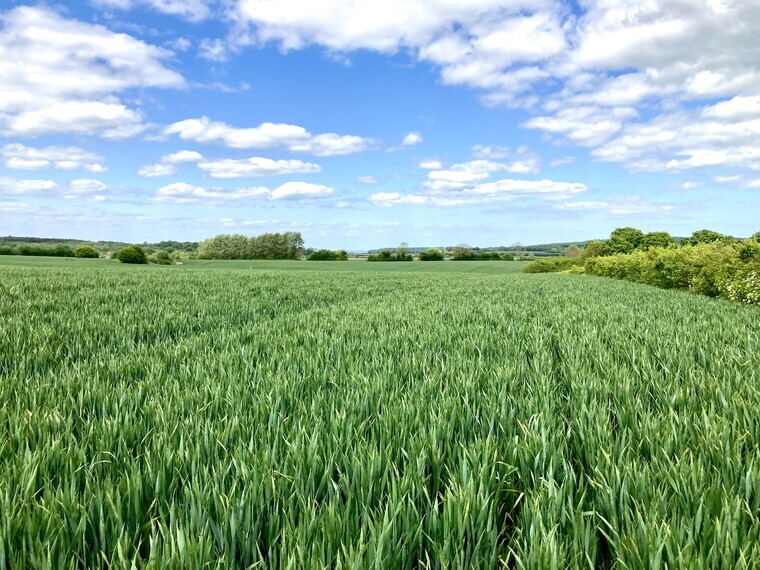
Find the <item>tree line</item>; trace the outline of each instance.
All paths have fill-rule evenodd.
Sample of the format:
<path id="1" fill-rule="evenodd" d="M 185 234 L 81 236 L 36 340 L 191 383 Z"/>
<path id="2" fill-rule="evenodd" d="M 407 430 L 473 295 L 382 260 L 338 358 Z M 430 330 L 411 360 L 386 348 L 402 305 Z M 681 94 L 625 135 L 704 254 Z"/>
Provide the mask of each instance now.
<path id="1" fill-rule="evenodd" d="M 303 254 L 304 240 L 299 232 L 286 232 L 282 233 L 267 233 L 249 238 L 243 235 L 222 234 L 201 242 L 198 248 L 198 257 L 202 259 L 225 260 L 251 260 L 260 259 L 271 260 L 300 259 Z"/>

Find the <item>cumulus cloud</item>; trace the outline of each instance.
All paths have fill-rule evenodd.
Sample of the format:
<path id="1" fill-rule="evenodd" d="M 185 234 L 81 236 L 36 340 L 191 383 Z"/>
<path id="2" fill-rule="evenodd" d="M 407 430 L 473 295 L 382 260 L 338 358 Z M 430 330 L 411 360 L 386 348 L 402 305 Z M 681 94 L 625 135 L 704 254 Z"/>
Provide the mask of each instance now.
<path id="1" fill-rule="evenodd" d="M 442 162 L 433 159 L 429 159 L 424 161 L 419 164 L 419 168 L 427 170 L 439 170 L 443 168 Z"/>
<path id="2" fill-rule="evenodd" d="M 73 133 L 115 138 L 131 137 L 145 128 L 142 113 L 127 106 L 118 99 L 117 94 L 132 88 L 180 88 L 186 86 L 182 76 L 161 63 L 172 55 L 169 50 L 148 44 L 125 34 L 113 33 L 105 27 L 65 18 L 49 8 L 22 6 L 0 14 L 0 136 L 34 137 L 48 134 Z"/>
<path id="3" fill-rule="evenodd" d="M 313 174 L 321 172 L 321 165 L 297 160 L 276 160 L 259 157 L 252 157 L 245 159 L 231 159 L 225 158 L 219 159 L 207 158 L 195 151 L 182 150 L 162 157 L 158 163 L 141 168 L 137 174 L 146 177 L 162 177 L 176 174 L 178 164 L 189 163 L 196 163 L 198 168 L 204 173 L 213 178 L 223 179 L 246 178 L 303 173 Z"/>
<path id="4" fill-rule="evenodd" d="M 586 191 L 587 187 L 580 183 L 571 183 L 548 180 L 527 180 L 504 179 L 496 181 L 479 184 L 460 190 L 430 191 L 423 194 L 405 194 L 394 192 L 372 194 L 369 199 L 373 204 L 381 206 L 408 205 L 431 205 L 449 207 L 471 205 L 485 205 L 521 199 L 563 200 Z"/>
<path id="5" fill-rule="evenodd" d="M 102 164 L 103 159 L 98 155 L 74 146 L 52 146 L 35 148 L 16 143 L 14 144 L 7 144 L 0 148 L 0 157 L 8 169 L 29 170 L 48 170 L 52 169 L 65 170 L 83 169 L 93 173 L 101 173 L 107 170 Z"/>
<path id="6" fill-rule="evenodd" d="M 486 180 L 495 172 L 504 171 L 517 174 L 537 172 L 537 168 L 532 160 L 522 161 L 518 160 L 509 163 L 486 160 L 476 160 L 463 163 L 455 164 L 446 169 L 439 169 L 428 171 L 428 180 L 424 185 L 433 190 L 439 190 L 464 188 L 474 183 Z"/>
<path id="7" fill-rule="evenodd" d="M 232 159 L 205 160 L 198 163 L 198 168 L 213 178 L 227 179 L 238 178 L 246 178 L 301 173 L 321 173 L 321 167 L 317 164 L 305 162 L 298 160 L 275 160 L 258 157 L 251 158 L 238 160 Z"/>
<path id="8" fill-rule="evenodd" d="M 151 165 L 146 165 L 138 170 L 138 175 L 147 178 L 154 178 L 170 176 L 176 174 L 177 170 L 176 166 L 173 164 L 158 163 Z"/>
<path id="9" fill-rule="evenodd" d="M 67 198 L 82 197 L 99 200 L 103 200 L 102 193 L 107 190 L 107 186 L 98 180 L 90 179 L 75 179 L 63 185 L 51 180 L 37 179 L 24 179 L 20 180 L 9 177 L 0 177 L 0 195 L 43 195 Z"/>
<path id="10" fill-rule="evenodd" d="M 276 200 L 294 200 L 315 199 L 329 196 L 335 190 L 331 187 L 303 182 L 288 182 L 274 189 L 270 189 L 266 187 L 253 187 L 228 190 L 216 187 L 207 188 L 182 182 L 178 182 L 159 188 L 152 200 L 158 202 L 181 204 L 204 203 L 215 203 L 253 199 Z"/>
<path id="11" fill-rule="evenodd" d="M 666 212 L 674 210 L 675 206 L 671 204 L 659 203 L 654 203 L 637 196 L 613 196 L 607 199 L 598 201 L 583 201 L 567 202 L 556 206 L 555 209 L 566 211 L 582 212 L 597 211 L 605 214 L 620 215 L 650 214 L 660 212 Z"/>
<path id="12" fill-rule="evenodd" d="M 402 141 L 402 146 L 413 146 L 418 144 L 422 142 L 423 138 L 421 134 L 417 132 L 410 132 L 405 135 Z"/>
<path id="13" fill-rule="evenodd" d="M 243 149 L 284 148 L 293 152 L 312 154 L 318 156 L 331 156 L 352 154 L 365 151 L 371 146 L 372 141 L 363 137 L 330 133 L 314 135 L 301 126 L 287 124 L 265 123 L 253 128 L 236 128 L 221 122 L 213 121 L 206 116 L 196 119 L 189 119 L 171 124 L 163 130 L 166 135 L 177 135 L 182 139 L 205 143 L 213 142 L 223 144 L 231 148 Z"/>
<path id="14" fill-rule="evenodd" d="M 487 104 L 525 107 L 532 115 L 523 126 L 544 132 L 555 142 L 600 148 L 593 156 L 600 160 L 618 161 L 640 170 L 687 169 L 703 165 L 744 167 L 755 164 L 757 149 L 756 123 L 760 107 L 760 37 L 751 23 L 760 21 L 760 3 L 746 0 L 649 0 L 613 0 L 573 3 L 550 0 L 519 0 L 507 3 L 502 0 L 389 0 L 380 4 L 358 0 L 330 0 L 311 4 L 296 0 L 237 0 L 234 11 L 240 44 L 273 42 L 288 50 L 317 44 L 338 55 L 361 49 L 391 54 L 401 51 L 438 66 L 443 83 L 480 89 Z M 714 138 L 708 142 L 697 133 L 704 125 Z M 703 112 L 693 110 L 701 101 L 712 106 Z M 651 150 L 641 150 L 649 142 L 655 143 Z"/>

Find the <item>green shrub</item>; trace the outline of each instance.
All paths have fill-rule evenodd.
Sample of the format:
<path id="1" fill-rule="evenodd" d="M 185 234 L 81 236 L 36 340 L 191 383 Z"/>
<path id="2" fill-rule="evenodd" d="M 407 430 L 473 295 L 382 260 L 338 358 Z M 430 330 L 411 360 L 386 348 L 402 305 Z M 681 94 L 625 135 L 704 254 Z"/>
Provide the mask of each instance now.
<path id="1" fill-rule="evenodd" d="M 162 265 L 173 265 L 174 261 L 167 251 L 159 250 L 148 258 L 150 262 L 155 264 Z"/>
<path id="2" fill-rule="evenodd" d="M 76 249 L 74 253 L 75 257 L 80 258 L 99 258 L 99 252 L 90 246 L 81 246 Z"/>
<path id="3" fill-rule="evenodd" d="M 0 255 L 18 255 L 17 251 L 14 247 L 6 245 L 0 245 Z"/>
<path id="4" fill-rule="evenodd" d="M 124 248 L 118 251 L 115 256 L 120 262 L 130 264 L 147 264 L 148 262 L 147 256 L 144 250 L 138 245 L 133 245 Z"/>
<path id="5" fill-rule="evenodd" d="M 420 261 L 442 261 L 444 258 L 444 254 L 440 249 L 436 248 L 428 248 L 426 251 L 420 252 L 419 257 Z"/>
<path id="6" fill-rule="evenodd" d="M 536 260 L 529 263 L 523 268 L 523 272 L 528 273 L 550 273 L 567 271 L 574 267 L 583 265 L 584 261 L 582 258 L 570 258 L 559 257 L 555 258 L 548 258 Z"/>
<path id="7" fill-rule="evenodd" d="M 311 253 L 307 259 L 311 261 L 348 261 L 348 253 L 344 250 L 335 251 L 327 249 L 320 249 Z"/>

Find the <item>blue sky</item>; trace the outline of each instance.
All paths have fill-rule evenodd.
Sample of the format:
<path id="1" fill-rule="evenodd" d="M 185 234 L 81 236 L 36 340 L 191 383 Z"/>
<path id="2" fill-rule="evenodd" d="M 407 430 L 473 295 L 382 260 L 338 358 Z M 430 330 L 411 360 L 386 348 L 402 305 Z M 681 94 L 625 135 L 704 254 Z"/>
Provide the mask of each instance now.
<path id="1" fill-rule="evenodd" d="M 616 227 L 627 225 L 685 235 L 705 227 L 742 237 L 760 230 L 760 60 L 760 6 L 753 0 L 600 1 L 509 0 L 387 0 L 381 3 L 367 0 L 103 0 L 42 4 L 6 0 L 0 9 L 0 234 L 134 241 L 199 240 L 216 234 L 300 230 L 309 246 L 359 250 L 408 242 L 414 245 L 492 245 L 579 240 L 605 236 Z"/>

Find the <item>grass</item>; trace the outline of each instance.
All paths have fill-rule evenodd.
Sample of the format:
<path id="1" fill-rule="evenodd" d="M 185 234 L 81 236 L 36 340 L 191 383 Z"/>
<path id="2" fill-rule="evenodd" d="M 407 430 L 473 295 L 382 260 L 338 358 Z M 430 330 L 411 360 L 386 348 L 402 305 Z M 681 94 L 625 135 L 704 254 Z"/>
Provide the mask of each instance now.
<path id="1" fill-rule="evenodd" d="M 424 264 L 338 263 L 354 271 L 290 270 L 312 265 L 332 269 L 330 263 L 191 263 L 178 267 L 134 267 L 84 260 L 6 264 L 2 258 L 0 294 L 0 568 L 201 568 L 756 568 L 760 563 L 760 309 L 588 276 L 481 273 L 511 263 L 440 263 L 464 273 L 419 273 L 373 268 Z"/>
<path id="2" fill-rule="evenodd" d="M 142 266 L 142 269 L 164 271 L 171 269 L 177 271 L 192 269 L 276 271 L 308 271 L 394 273 L 469 273 L 502 274 L 519 273 L 527 262 L 474 261 L 462 262 L 445 261 L 439 262 L 374 262 L 358 261 L 336 262 L 329 261 L 253 260 L 226 261 L 204 260 L 188 260 L 177 266 Z M 86 259 L 46 257 L 0 256 L 0 266 L 23 267 L 77 268 L 89 266 L 126 270 L 130 270 L 130 266 L 126 266 L 116 261 L 107 259 Z"/>

